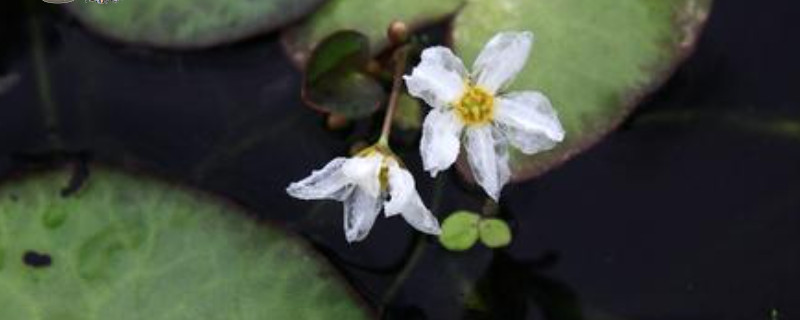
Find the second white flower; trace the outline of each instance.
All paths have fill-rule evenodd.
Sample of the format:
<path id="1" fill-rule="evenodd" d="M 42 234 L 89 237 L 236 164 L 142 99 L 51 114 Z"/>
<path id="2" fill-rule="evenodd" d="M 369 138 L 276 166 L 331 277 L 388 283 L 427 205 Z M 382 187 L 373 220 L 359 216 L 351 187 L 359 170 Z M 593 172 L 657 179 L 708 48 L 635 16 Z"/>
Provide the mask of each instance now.
<path id="1" fill-rule="evenodd" d="M 413 177 L 408 170 L 404 169 L 390 152 L 378 150 L 373 147 L 352 158 L 335 158 L 320 170 L 314 172 L 308 177 L 289 186 L 286 191 L 293 197 L 306 200 L 334 200 L 344 202 L 344 228 L 347 241 L 352 242 L 363 240 L 367 236 L 382 208 L 387 217 L 400 214 L 409 224 L 419 231 L 436 235 L 440 233 L 438 221 L 424 205 L 416 189 Z"/>

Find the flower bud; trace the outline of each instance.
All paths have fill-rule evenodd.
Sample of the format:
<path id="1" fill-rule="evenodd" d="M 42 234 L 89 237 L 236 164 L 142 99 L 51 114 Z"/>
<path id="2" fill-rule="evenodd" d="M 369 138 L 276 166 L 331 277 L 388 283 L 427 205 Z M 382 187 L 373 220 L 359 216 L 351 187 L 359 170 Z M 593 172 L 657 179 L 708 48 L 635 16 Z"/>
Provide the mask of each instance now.
<path id="1" fill-rule="evenodd" d="M 409 36 L 409 32 L 408 27 L 404 22 L 398 21 L 393 21 L 389 26 L 387 32 L 387 36 L 389 40 L 392 45 L 399 45 L 403 44 L 408 41 Z"/>
<path id="2" fill-rule="evenodd" d="M 346 128 L 349 123 L 348 118 L 340 114 L 332 113 L 327 116 L 326 123 L 328 130 L 340 130 Z"/>

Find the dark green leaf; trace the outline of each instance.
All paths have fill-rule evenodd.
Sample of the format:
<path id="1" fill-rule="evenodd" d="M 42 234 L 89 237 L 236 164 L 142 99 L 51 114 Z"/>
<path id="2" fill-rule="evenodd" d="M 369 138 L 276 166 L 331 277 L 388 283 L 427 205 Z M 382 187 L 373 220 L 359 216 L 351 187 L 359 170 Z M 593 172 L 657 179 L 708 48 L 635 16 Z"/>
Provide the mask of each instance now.
<path id="1" fill-rule="evenodd" d="M 332 74 L 336 72 L 358 70 L 365 67 L 370 58 L 368 50 L 369 42 L 368 38 L 362 34 L 354 31 L 342 31 L 334 34 L 321 43 L 314 52 L 306 70 L 307 81 L 313 83 L 326 75 Z"/>
<path id="2" fill-rule="evenodd" d="M 374 112 L 386 98 L 386 94 L 384 90 L 376 80 L 363 72 L 369 60 L 369 40 L 362 34 L 352 31 L 341 31 L 332 35 L 321 43 L 314 51 L 308 64 L 304 82 L 302 95 L 305 102 L 314 108 L 322 112 L 339 114 L 349 118 L 358 118 L 368 116 Z"/>

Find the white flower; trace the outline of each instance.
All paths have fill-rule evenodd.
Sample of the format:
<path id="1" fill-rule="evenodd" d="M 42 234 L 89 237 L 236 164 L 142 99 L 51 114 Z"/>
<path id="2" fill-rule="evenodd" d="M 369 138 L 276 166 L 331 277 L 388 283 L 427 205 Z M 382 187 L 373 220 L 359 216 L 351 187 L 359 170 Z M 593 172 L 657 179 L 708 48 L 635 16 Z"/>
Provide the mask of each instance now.
<path id="1" fill-rule="evenodd" d="M 308 177 L 298 182 L 292 183 L 286 190 L 292 197 L 307 200 L 329 199 L 344 202 L 344 227 L 347 242 L 362 241 L 369 233 L 382 207 L 387 217 L 401 214 L 407 222 L 419 231 L 436 235 L 440 233 L 439 223 L 423 203 L 415 188 L 415 182 L 410 172 L 401 167 L 396 159 L 388 153 L 371 148 L 352 159 L 340 157 L 333 160 L 320 170 L 314 172 Z"/>
<path id="2" fill-rule="evenodd" d="M 473 64 L 473 72 L 469 75 L 462 62 L 450 49 L 443 47 L 431 47 L 423 51 L 420 64 L 413 69 L 412 74 L 404 77 L 410 94 L 423 100 L 433 108 L 424 121 L 422 138 L 420 146 L 424 168 L 433 176 L 451 166 L 457 158 L 463 138 L 469 164 L 476 180 L 491 197 L 497 200 L 503 187 L 510 178 L 508 147 L 509 143 L 525 154 L 532 154 L 550 149 L 563 140 L 565 133 L 548 98 L 536 91 L 526 91 L 507 93 L 503 91 L 524 66 L 531 50 L 533 35 L 529 32 L 504 32 L 496 35 L 488 42 Z"/>

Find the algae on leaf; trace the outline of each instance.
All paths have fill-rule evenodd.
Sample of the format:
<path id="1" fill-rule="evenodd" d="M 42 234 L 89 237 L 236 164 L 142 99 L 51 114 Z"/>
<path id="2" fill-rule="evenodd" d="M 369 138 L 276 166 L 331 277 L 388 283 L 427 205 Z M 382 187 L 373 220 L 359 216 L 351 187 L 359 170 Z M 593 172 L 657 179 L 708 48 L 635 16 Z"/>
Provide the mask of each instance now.
<path id="1" fill-rule="evenodd" d="M 474 60 L 486 41 L 499 31 L 526 30 L 534 32 L 535 40 L 531 56 L 526 67 L 518 76 L 510 90 L 539 90 L 550 98 L 566 131 L 566 140 L 549 152 L 528 156 L 518 153 L 512 155 L 511 167 L 516 180 L 534 177 L 548 170 L 590 146 L 615 127 L 627 116 L 638 101 L 663 81 L 691 49 L 711 7 L 711 0 L 562 0 L 554 1 L 504 0 L 471 0 L 456 17 L 453 27 L 453 47 L 467 63 Z"/>
<path id="2" fill-rule="evenodd" d="M 59 192 L 70 173 L 63 171 L 32 175 L 17 181 L 5 182 L 0 189 L 0 319 L 232 319 L 366 319 L 368 315 L 342 281 L 298 239 L 272 227 L 250 219 L 237 208 L 203 193 L 189 191 L 163 182 L 104 169 L 94 169 L 82 189 L 70 196 L 62 197 Z"/>

